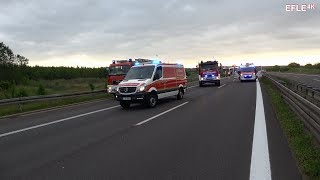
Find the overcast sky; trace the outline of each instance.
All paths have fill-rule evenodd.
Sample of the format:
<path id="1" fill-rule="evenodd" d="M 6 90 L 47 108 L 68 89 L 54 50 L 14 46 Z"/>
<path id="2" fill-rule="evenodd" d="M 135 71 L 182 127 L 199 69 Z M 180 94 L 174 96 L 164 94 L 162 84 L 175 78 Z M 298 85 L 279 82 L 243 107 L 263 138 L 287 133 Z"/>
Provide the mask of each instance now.
<path id="1" fill-rule="evenodd" d="M 182 62 L 189 67 L 195 67 L 198 61 L 215 58 L 224 65 L 229 65 L 250 62 L 260 65 L 288 64 L 288 62 L 295 61 L 303 64 L 320 62 L 320 0 L 311 1 L 275 0 L 258 1 L 254 0 L 236 1 L 208 0 L 163 0 L 159 1 L 149 0 L 30 0 L 0 0 L 0 42 L 2 41 L 17 53 L 29 57 L 31 65 L 60 66 L 107 66 L 114 59 L 139 58 L 153 58 L 157 56 L 167 62 Z M 304 12 L 285 12 L 285 4 L 292 3 L 315 3 L 317 9 Z"/>

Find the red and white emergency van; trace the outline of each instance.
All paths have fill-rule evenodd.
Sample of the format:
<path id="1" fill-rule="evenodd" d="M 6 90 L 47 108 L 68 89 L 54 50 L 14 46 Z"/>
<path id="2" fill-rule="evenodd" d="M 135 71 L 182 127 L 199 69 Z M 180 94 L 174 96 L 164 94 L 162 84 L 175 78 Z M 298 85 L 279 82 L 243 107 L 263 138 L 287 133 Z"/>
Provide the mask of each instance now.
<path id="1" fill-rule="evenodd" d="M 240 66 L 238 71 L 239 75 L 239 79 L 241 82 L 246 81 L 256 81 L 257 77 L 257 71 L 255 66 L 251 63 L 246 63 L 246 65 L 242 65 Z"/>
<path id="2" fill-rule="evenodd" d="M 176 96 L 177 99 L 182 99 L 186 91 L 187 83 L 186 73 L 183 65 L 179 64 L 175 64 L 163 63 L 157 60 L 151 60 L 142 62 L 136 60 L 135 65 L 131 67 L 124 79 L 118 86 L 115 98 L 120 101 L 120 105 L 124 108 L 129 108 L 131 103 L 138 103 L 145 104 L 150 107 L 155 107 L 159 99 L 172 96 Z"/>

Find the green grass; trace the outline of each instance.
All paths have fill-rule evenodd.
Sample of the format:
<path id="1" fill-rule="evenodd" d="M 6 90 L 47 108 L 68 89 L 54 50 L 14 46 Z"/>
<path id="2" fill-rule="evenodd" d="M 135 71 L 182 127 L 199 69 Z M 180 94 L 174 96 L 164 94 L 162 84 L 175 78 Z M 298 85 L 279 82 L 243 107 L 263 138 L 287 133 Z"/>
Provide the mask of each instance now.
<path id="1" fill-rule="evenodd" d="M 1 117 L 14 114 L 26 112 L 43 109 L 49 108 L 66 105 L 83 102 L 92 100 L 103 99 L 111 98 L 113 96 L 106 94 L 93 94 L 91 95 L 85 95 L 76 97 L 72 97 L 60 99 L 51 100 L 35 102 L 25 103 L 20 105 L 16 104 L 10 105 L 0 106 L 0 117 Z"/>
<path id="2" fill-rule="evenodd" d="M 308 179 L 320 179 L 320 149 L 315 140 L 313 136 L 306 130 L 302 121 L 298 117 L 283 100 L 280 93 L 272 83 L 272 82 L 264 77 L 261 81 L 264 88 L 266 88 L 268 95 L 272 98 L 272 103 L 283 130 L 288 140 L 291 149 L 298 164 L 300 170 L 304 175 Z"/>
<path id="3" fill-rule="evenodd" d="M 92 84 L 93 85 L 95 90 L 100 90 L 105 89 L 106 78 L 80 78 L 78 79 L 73 79 L 67 80 L 63 79 L 55 80 L 41 80 L 37 81 L 31 80 L 26 80 L 23 84 L 17 85 L 14 88 L 14 93 L 12 93 L 13 88 L 9 88 L 9 90 L 4 93 L 0 93 L 0 99 L 12 98 L 12 94 L 16 97 L 17 97 L 19 93 L 23 88 L 23 92 L 24 90 L 28 96 L 35 96 L 39 95 L 38 93 L 38 89 L 41 84 L 44 87 L 46 96 L 47 95 L 54 94 L 62 94 L 80 92 L 91 91 L 90 84 Z M 7 96 L 4 95 L 6 94 Z"/>

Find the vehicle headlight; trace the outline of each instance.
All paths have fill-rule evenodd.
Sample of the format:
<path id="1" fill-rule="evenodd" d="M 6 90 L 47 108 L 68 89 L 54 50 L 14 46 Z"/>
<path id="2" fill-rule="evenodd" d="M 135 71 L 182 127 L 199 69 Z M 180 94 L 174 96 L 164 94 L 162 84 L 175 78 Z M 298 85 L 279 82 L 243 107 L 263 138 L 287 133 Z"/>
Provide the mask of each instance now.
<path id="1" fill-rule="evenodd" d="M 119 85 L 116 89 L 117 92 L 119 92 Z"/>
<path id="2" fill-rule="evenodd" d="M 145 86 L 140 86 L 137 88 L 139 93 L 140 92 L 141 92 L 145 90 Z"/>
<path id="3" fill-rule="evenodd" d="M 204 80 L 203 76 L 202 78 L 201 76 L 201 80 Z"/>

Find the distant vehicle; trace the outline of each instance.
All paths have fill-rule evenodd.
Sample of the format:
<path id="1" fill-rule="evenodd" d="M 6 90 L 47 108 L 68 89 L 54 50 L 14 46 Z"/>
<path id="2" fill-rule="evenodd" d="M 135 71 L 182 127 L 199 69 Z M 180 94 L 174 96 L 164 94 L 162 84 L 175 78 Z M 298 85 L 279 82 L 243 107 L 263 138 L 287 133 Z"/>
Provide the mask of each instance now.
<path id="1" fill-rule="evenodd" d="M 125 78 L 119 85 L 117 89 L 116 95 L 116 99 L 119 101 L 121 106 L 126 109 L 129 108 L 132 103 L 139 103 L 147 105 L 149 107 L 155 107 L 159 99 L 171 96 L 176 96 L 177 99 L 182 99 L 186 91 L 187 82 L 186 73 L 183 65 L 179 64 L 174 64 L 162 63 L 156 60 L 150 60 L 143 62 L 136 62 L 135 66 L 131 67 Z"/>
<path id="2" fill-rule="evenodd" d="M 239 79 L 241 82 L 246 81 L 256 81 L 257 77 L 257 72 L 256 67 L 252 64 L 247 63 L 247 64 L 243 66 L 243 65 L 239 67 L 239 72 L 238 70 L 239 75 Z"/>
<path id="3" fill-rule="evenodd" d="M 198 66 L 199 82 L 199 86 L 201 87 L 205 84 L 209 83 L 213 83 L 216 85 L 220 86 L 220 75 L 219 71 L 218 62 L 216 61 L 209 61 L 205 62 L 201 61 Z"/>
<path id="4" fill-rule="evenodd" d="M 118 84 L 122 81 L 129 70 L 134 64 L 134 63 L 131 58 L 128 60 L 114 60 L 113 59 L 112 64 L 109 65 L 108 71 L 108 75 L 107 80 L 108 84 L 107 89 L 108 93 L 113 94 L 115 94 Z"/>

